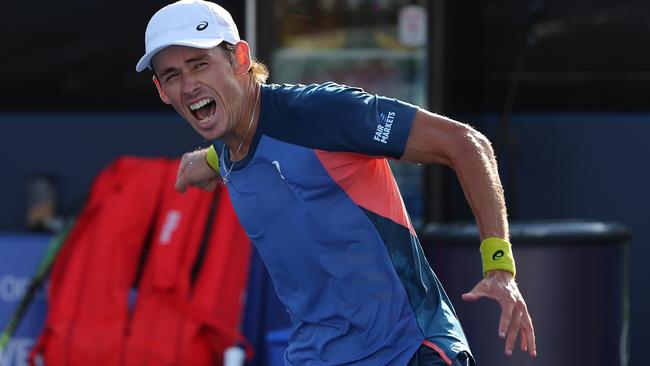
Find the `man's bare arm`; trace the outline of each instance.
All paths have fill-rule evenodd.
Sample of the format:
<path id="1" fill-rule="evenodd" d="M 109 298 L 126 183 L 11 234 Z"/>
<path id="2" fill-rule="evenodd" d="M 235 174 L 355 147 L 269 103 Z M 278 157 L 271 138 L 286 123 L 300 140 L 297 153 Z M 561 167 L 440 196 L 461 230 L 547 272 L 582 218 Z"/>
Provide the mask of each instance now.
<path id="1" fill-rule="evenodd" d="M 509 240 L 509 231 L 503 189 L 499 178 L 497 164 L 491 144 L 486 137 L 468 125 L 419 109 L 416 114 L 407 142 L 406 148 L 401 160 L 417 163 L 440 163 L 448 166 L 455 171 L 478 226 L 481 239 L 494 237 Z M 524 300 L 517 286 L 512 273 L 499 270 L 492 270 L 471 291 L 463 295 L 465 301 L 474 301 L 486 296 L 498 302 L 502 308 L 498 331 L 499 337 L 506 338 L 505 353 L 511 355 L 518 334 L 521 330 L 521 349 L 528 352 L 531 356 L 536 356 L 536 345 L 533 325 Z"/>

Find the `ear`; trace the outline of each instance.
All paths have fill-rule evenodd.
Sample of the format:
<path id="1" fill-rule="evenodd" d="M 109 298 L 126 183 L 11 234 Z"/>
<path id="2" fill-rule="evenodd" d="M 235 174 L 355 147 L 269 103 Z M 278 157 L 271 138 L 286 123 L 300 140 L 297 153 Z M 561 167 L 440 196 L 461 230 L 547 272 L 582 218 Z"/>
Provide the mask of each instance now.
<path id="1" fill-rule="evenodd" d="M 251 66 L 251 59 L 249 45 L 244 41 L 240 41 L 235 45 L 234 52 L 234 71 L 236 75 L 244 74 L 247 73 Z"/>
<path id="2" fill-rule="evenodd" d="M 167 104 L 171 104 L 171 101 L 167 94 L 164 92 L 156 75 L 152 75 L 152 80 L 156 86 L 157 89 L 160 97 L 163 102 Z"/>

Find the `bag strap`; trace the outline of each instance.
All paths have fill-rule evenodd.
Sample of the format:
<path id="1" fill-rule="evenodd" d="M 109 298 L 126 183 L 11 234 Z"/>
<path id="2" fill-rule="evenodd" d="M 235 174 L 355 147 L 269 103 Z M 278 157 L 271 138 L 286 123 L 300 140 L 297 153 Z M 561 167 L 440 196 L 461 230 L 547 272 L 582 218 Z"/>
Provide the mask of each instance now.
<path id="1" fill-rule="evenodd" d="M 213 192 L 212 202 L 210 208 L 201 243 L 196 255 L 196 258 L 192 268 L 190 280 L 191 287 L 193 292 L 194 285 L 197 279 L 199 273 L 203 265 L 208 245 L 210 241 L 210 236 L 215 220 L 217 209 L 219 202 L 219 192 Z"/>
<path id="2" fill-rule="evenodd" d="M 144 239 L 141 255 L 138 260 L 137 268 L 132 282 L 131 291 L 138 291 L 142 277 L 149 255 L 156 231 L 157 225 L 157 218 L 160 214 L 165 192 L 164 186 L 159 189 L 158 195 L 147 233 Z M 166 165 L 165 165 L 163 177 L 167 177 L 175 166 L 174 161 L 168 161 Z M 134 315 L 132 314 L 134 303 L 131 302 L 137 300 L 132 300 L 129 294 L 128 312 L 129 320 Z"/>
<path id="3" fill-rule="evenodd" d="M 200 324 L 207 325 L 227 337 L 232 344 L 242 345 L 246 352 L 246 356 L 248 360 L 252 359 L 254 355 L 253 347 L 243 334 L 235 330 L 233 330 L 220 319 L 207 310 L 197 307 L 176 297 L 164 297 L 164 299 L 169 305 L 185 314 Z M 203 266 L 207 249 L 209 245 L 214 224 L 219 205 L 219 200 L 220 192 L 216 191 L 213 195 L 211 204 L 201 243 L 196 255 L 196 259 L 192 268 L 190 281 L 191 285 L 191 291 L 194 291 L 194 285 Z"/>

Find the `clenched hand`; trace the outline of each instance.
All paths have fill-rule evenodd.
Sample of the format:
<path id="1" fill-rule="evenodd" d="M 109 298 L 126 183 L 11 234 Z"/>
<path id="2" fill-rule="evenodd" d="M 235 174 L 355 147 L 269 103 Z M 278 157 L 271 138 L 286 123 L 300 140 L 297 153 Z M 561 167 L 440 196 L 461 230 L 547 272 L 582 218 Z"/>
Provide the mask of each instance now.
<path id="1" fill-rule="evenodd" d="M 211 191 L 215 189 L 220 180 L 219 174 L 208 165 L 207 160 L 207 149 L 204 149 L 184 154 L 179 165 L 175 187 L 177 191 L 184 193 L 188 186 L 193 186 L 207 191 Z"/>

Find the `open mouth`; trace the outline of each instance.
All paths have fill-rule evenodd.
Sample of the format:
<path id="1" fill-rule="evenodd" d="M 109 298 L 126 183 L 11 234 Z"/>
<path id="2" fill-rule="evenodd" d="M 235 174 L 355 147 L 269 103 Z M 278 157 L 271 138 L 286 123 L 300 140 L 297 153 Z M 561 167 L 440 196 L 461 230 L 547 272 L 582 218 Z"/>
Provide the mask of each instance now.
<path id="1" fill-rule="evenodd" d="M 193 116 L 201 123 L 206 122 L 214 115 L 216 107 L 215 101 L 209 98 L 205 98 L 189 105 L 189 108 Z"/>

